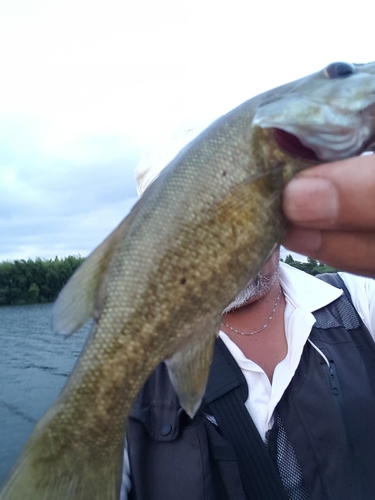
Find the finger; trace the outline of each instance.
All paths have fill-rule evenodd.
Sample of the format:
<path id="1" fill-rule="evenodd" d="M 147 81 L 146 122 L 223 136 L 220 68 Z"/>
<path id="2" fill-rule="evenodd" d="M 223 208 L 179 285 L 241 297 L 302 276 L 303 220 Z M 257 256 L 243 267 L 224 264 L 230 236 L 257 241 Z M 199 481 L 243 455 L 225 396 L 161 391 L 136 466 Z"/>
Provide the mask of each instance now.
<path id="1" fill-rule="evenodd" d="M 341 270 L 372 277 L 375 277 L 375 234 L 372 232 L 360 232 L 322 231 L 314 229 L 302 228 L 295 226 L 291 226 L 282 244 L 290 250 L 303 254 Z"/>
<path id="2" fill-rule="evenodd" d="M 286 215 L 291 221 L 300 226 L 324 229 L 361 229 L 368 230 L 375 229 L 375 155 L 369 155 L 318 166 L 303 171 L 286 186 L 283 195 L 283 208 Z"/>

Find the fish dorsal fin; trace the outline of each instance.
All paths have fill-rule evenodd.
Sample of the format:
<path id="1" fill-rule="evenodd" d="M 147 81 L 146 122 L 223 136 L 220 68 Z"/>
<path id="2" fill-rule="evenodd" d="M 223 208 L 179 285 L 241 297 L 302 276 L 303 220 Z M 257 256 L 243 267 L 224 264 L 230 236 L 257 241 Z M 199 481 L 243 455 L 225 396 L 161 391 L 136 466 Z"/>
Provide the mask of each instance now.
<path id="1" fill-rule="evenodd" d="M 133 219 L 133 213 L 130 213 L 120 224 L 88 257 L 77 270 L 69 280 L 60 293 L 53 307 L 52 320 L 53 329 L 58 333 L 69 335 L 76 331 L 93 315 L 98 293 L 115 251 L 120 243 L 126 235 Z"/>
<path id="2" fill-rule="evenodd" d="M 213 355 L 215 341 L 220 325 L 220 320 L 207 329 L 198 331 L 194 341 L 187 344 L 166 361 L 166 363 L 171 381 L 176 391 L 181 406 L 191 418 L 193 418 L 201 403 L 206 387 L 210 367 Z"/>

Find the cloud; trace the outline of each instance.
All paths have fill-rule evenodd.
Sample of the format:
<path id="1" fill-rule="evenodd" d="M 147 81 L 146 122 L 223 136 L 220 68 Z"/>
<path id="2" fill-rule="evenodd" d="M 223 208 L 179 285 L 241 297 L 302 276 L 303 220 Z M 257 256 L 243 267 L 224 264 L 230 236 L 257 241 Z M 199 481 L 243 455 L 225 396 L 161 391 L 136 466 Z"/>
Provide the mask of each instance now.
<path id="1" fill-rule="evenodd" d="M 80 254 L 86 256 L 115 228 L 138 199 L 134 197 L 120 203 L 113 203 L 110 207 L 94 209 L 86 212 L 78 212 L 70 215 L 57 217 L 46 214 L 42 217 L 35 217 L 33 213 L 18 219 L 0 219 L 0 231 L 2 235 L 2 241 L 0 257 L 0 261 L 24 258 L 24 259 L 40 257 L 45 258 L 61 257 Z"/>
<path id="2" fill-rule="evenodd" d="M 33 121 L 22 116 L 17 120 L 13 119 L 12 126 L 1 136 L 0 145 L 0 232 L 1 236 L 0 261 L 8 259 L 63 256 L 80 253 L 86 255 L 121 221 L 137 198 L 133 172 L 141 154 L 140 150 L 128 142 L 125 137 L 114 134 L 85 136 L 52 150 L 43 148 L 42 135 L 38 136 L 33 127 Z M 8 116 L 0 116 L 0 124 L 9 123 Z"/>
<path id="3" fill-rule="evenodd" d="M 177 129 L 185 125 L 201 127 L 241 102 L 263 91 L 312 72 L 335 60 L 366 62 L 373 58 L 372 16 L 363 16 L 368 4 L 361 0 L 352 9 L 343 8 L 342 3 L 317 0 L 312 10 L 298 0 L 259 2 L 248 5 L 241 2 L 215 4 L 193 1 L 137 2 L 112 0 L 91 3 L 68 0 L 2 0 L 0 8 L 0 58 L 2 69 L 0 90 L 0 259 L 9 258 L 63 255 L 67 252 L 88 252 L 123 217 L 136 198 L 133 172 L 143 150 L 158 146 Z M 346 27 L 352 36 L 341 36 Z"/>

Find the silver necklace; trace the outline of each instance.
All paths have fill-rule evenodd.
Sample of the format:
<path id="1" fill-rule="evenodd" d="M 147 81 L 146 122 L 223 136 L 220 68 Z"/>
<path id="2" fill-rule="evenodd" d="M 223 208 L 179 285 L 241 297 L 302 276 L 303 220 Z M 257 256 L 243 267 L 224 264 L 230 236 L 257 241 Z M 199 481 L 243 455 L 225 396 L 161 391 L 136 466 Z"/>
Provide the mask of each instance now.
<path id="1" fill-rule="evenodd" d="M 248 332 L 243 332 L 238 330 L 234 328 L 228 324 L 222 321 L 222 325 L 223 325 L 228 328 L 235 333 L 243 335 L 243 336 L 254 335 L 261 332 L 266 329 L 270 322 L 272 320 L 278 306 L 278 305 L 281 295 L 282 290 L 280 286 L 280 289 L 274 305 L 270 315 L 267 321 L 259 330 Z"/>

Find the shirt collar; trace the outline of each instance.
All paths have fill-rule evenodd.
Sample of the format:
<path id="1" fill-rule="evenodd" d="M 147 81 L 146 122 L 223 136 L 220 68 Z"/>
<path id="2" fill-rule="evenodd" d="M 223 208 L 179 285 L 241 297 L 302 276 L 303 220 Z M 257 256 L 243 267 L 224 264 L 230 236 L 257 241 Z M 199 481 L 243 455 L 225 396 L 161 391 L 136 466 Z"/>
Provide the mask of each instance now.
<path id="1" fill-rule="evenodd" d="M 310 312 L 315 311 L 329 304 L 338 298 L 343 293 L 342 290 L 335 287 L 304 272 L 292 267 L 287 264 L 280 262 L 280 281 L 284 294 L 290 303 L 297 309 L 301 309 Z"/>

